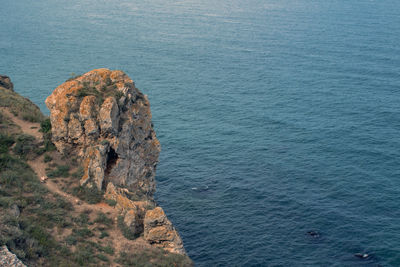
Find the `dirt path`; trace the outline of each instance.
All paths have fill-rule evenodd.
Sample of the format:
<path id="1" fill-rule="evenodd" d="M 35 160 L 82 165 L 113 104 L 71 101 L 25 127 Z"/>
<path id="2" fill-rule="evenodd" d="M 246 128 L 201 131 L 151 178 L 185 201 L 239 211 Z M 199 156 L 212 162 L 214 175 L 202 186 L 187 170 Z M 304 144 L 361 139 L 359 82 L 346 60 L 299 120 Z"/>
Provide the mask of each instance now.
<path id="1" fill-rule="evenodd" d="M 38 140 L 40 141 L 43 139 L 42 135 L 43 134 L 39 132 L 40 126 L 40 124 L 38 123 L 34 123 L 25 121 L 20 119 L 12 114 L 8 109 L 4 108 L 0 108 L 1 110 L 1 112 L 5 113 L 5 115 L 12 119 L 14 123 L 20 127 L 23 132 L 24 133 L 33 136 Z"/>
<path id="2" fill-rule="evenodd" d="M 74 207 L 77 212 L 81 212 L 88 209 L 95 211 L 107 212 L 117 216 L 118 211 L 114 208 L 104 203 L 93 204 L 89 204 L 80 200 L 80 199 L 61 190 L 56 183 L 48 179 L 47 178 L 45 185 L 51 192 L 56 193 L 60 195 L 73 204 Z M 40 123 L 35 123 L 29 122 L 22 120 L 15 116 L 5 108 L 1 108 L 1 111 L 5 113 L 16 125 L 20 127 L 23 133 L 30 135 L 35 137 L 39 142 L 43 140 L 42 132 L 41 134 L 40 129 Z M 49 165 L 43 161 L 44 155 L 38 157 L 33 160 L 29 160 L 28 163 L 37 175 L 39 179 L 42 177 L 46 177 L 46 169 Z"/>

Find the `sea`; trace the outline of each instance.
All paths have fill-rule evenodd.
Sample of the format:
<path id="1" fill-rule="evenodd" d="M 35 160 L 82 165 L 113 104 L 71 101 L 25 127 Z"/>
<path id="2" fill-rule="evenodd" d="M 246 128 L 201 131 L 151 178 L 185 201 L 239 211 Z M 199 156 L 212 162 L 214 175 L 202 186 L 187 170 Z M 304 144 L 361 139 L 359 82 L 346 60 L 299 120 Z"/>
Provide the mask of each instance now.
<path id="1" fill-rule="evenodd" d="M 72 76 L 98 68 L 121 69 L 133 79 L 137 87 L 149 97 L 155 128 L 162 147 L 156 178 L 157 188 L 156 198 L 180 233 L 188 254 L 198 266 L 400 266 L 400 0 L 390 0 L 140 0 L 0 0 L 0 73 L 10 76 L 17 92 L 29 98 L 49 115 L 43 100 L 59 85 Z M 357 253 L 368 254 L 366 258 L 355 257 Z"/>

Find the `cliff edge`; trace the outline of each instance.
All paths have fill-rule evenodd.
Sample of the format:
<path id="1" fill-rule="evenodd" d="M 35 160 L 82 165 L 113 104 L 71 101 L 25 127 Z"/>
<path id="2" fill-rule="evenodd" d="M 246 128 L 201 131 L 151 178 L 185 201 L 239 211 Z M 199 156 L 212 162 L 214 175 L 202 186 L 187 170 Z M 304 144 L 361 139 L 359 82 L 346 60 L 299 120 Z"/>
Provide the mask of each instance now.
<path id="1" fill-rule="evenodd" d="M 160 151 L 160 144 L 156 136 L 151 120 L 150 104 L 146 95 L 139 91 L 132 80 L 121 70 L 97 69 L 71 79 L 57 87 L 54 91 L 46 100 L 46 104 L 50 111 L 50 118 L 52 126 L 52 140 L 59 152 L 67 156 L 77 156 L 83 163 L 83 175 L 80 180 L 81 186 L 88 187 L 105 193 L 105 197 L 116 202 L 123 218 L 123 222 L 133 236 L 144 234 L 144 238 L 150 243 L 175 253 L 185 254 L 181 238 L 160 207 L 153 208 L 155 204 L 153 197 L 155 190 L 155 173 Z"/>
<path id="2" fill-rule="evenodd" d="M 99 266 L 194 266 L 186 255 L 180 236 L 162 209 L 153 199 L 155 188 L 155 173 L 160 147 L 152 126 L 150 108 L 147 97 L 140 92 L 129 77 L 121 71 L 111 71 L 107 69 L 99 69 L 71 79 L 56 88 L 46 102 L 51 112 L 50 119 L 43 115 L 38 107 L 15 91 L 9 77 L 0 74 L 0 266 L 14 264 L 18 266 Z"/>

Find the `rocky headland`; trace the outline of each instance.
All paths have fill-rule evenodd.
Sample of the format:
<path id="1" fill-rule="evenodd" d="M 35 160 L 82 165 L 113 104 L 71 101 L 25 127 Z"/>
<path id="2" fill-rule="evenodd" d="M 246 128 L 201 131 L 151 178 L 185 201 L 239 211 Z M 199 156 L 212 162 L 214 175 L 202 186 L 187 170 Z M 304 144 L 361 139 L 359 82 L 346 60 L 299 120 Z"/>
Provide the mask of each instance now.
<path id="1" fill-rule="evenodd" d="M 155 173 L 161 148 L 152 124 L 150 106 L 147 96 L 138 90 L 132 80 L 121 70 L 97 69 L 79 76 L 71 78 L 56 88 L 46 100 L 46 104 L 50 111 L 50 118 L 46 119 L 34 104 L 13 91 L 13 85 L 7 76 L 0 76 L 1 136 L 2 144 L 7 143 L 3 150 L 4 156 L 21 159 L 27 172 L 32 174 L 28 182 L 36 175 L 35 187 L 45 190 L 52 199 L 68 202 L 69 211 L 63 224 L 49 223 L 52 228 L 48 233 L 66 249 L 65 255 L 72 255 L 81 246 L 90 246 L 102 252 L 106 241 L 112 247 L 113 253 L 103 258 L 105 266 L 135 266 L 128 254 L 136 255 L 141 251 L 148 256 L 148 261 L 155 266 L 187 266 L 192 264 L 186 255 L 181 238 L 161 207 L 158 206 L 153 197 L 156 188 Z M 42 249 L 39 242 L 21 227 L 21 223 L 12 229 L 0 229 L 0 234 L 6 232 L 6 238 L 0 238 L 0 245 L 6 245 L 10 251 L 22 256 L 24 262 L 35 266 L 39 260 L 46 263 L 45 253 L 35 253 L 31 257 L 25 253 L 27 243 L 32 242 Z M 9 216 L 18 221 L 24 219 L 23 215 L 36 217 L 40 216 L 11 198 L 3 206 L 2 201 L 5 187 L 10 186 L 3 178 L 0 182 L 0 213 Z M 15 148 L 22 141 L 9 137 L 16 134 L 30 140 L 29 147 L 21 152 Z M 30 236 L 22 244 L 17 245 L 11 230 Z M 85 239 L 75 233 L 81 231 L 82 223 L 76 217 L 86 218 L 85 232 L 91 232 Z M 15 109 L 9 98 L 17 99 L 25 108 Z M 21 214 L 13 217 L 12 213 L 13 205 Z M 28 197 L 29 193 L 19 188 L 19 193 Z M 37 199 L 36 207 L 44 205 L 41 199 Z M 88 266 L 97 261 L 81 264 L 76 266 Z M 7 171 L 7 165 L 1 172 Z"/>

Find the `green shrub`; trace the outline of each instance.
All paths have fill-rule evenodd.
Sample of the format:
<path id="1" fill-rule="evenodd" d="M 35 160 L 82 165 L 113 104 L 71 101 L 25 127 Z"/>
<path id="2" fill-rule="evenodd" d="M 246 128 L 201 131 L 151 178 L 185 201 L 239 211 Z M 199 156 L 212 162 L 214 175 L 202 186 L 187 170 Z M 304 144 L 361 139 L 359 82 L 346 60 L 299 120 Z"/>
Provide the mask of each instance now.
<path id="1" fill-rule="evenodd" d="M 51 130 L 51 122 L 49 118 L 46 118 L 46 119 L 42 121 L 40 125 L 41 127 L 40 131 L 43 133 L 49 133 Z"/>
<path id="2" fill-rule="evenodd" d="M 4 153 L 8 152 L 9 147 L 10 147 L 14 144 L 14 140 L 11 136 L 3 134 L 0 134 L 0 153 Z"/>
<path id="3" fill-rule="evenodd" d="M 37 146 L 34 142 L 35 142 L 35 138 L 32 136 L 24 134 L 20 134 L 16 139 L 16 142 L 14 148 L 13 147 L 13 152 L 17 155 L 21 156 L 22 157 L 26 157 L 27 155 L 28 154 L 36 150 Z"/>
<path id="4" fill-rule="evenodd" d="M 109 235 L 106 231 L 102 230 L 101 232 L 100 230 L 100 234 L 99 238 L 102 239 L 109 236 Z M 1 198 L 0 200 L 0 206 L 1 204 Z"/>
<path id="5" fill-rule="evenodd" d="M 62 177 L 69 177 L 69 166 L 65 165 L 59 165 L 61 166 L 57 166 L 55 170 L 50 170 L 52 171 L 47 172 L 47 176 L 51 178 Z"/>
<path id="6" fill-rule="evenodd" d="M 107 215 L 102 212 L 99 212 L 97 215 L 97 217 L 94 222 L 97 223 L 102 224 L 107 226 L 111 226 L 113 223 L 112 219 L 108 218 Z"/>
<path id="7" fill-rule="evenodd" d="M 94 234 L 91 230 L 86 227 L 78 229 L 74 229 L 73 232 L 74 233 L 78 236 L 80 237 L 78 238 L 84 238 L 93 237 L 94 235 Z"/>
<path id="8" fill-rule="evenodd" d="M 109 204 L 108 205 L 113 207 L 116 206 L 117 202 L 116 200 L 110 199 L 105 199 L 105 201 L 104 199 L 105 203 Z"/>
<path id="9" fill-rule="evenodd" d="M 43 161 L 46 163 L 52 161 L 53 159 L 50 155 L 46 154 L 45 153 Z"/>
<path id="10" fill-rule="evenodd" d="M 96 255 L 99 260 L 100 258 L 100 260 L 105 262 L 109 262 L 109 260 L 105 255 L 101 254 L 98 254 Z"/>
<path id="11" fill-rule="evenodd" d="M 100 191 L 94 186 L 91 187 L 93 188 L 90 188 L 86 186 L 80 186 L 73 188 L 72 193 L 72 194 L 76 196 L 82 200 L 87 202 L 90 204 L 95 204 L 101 202 L 103 198 L 103 193 Z"/>

